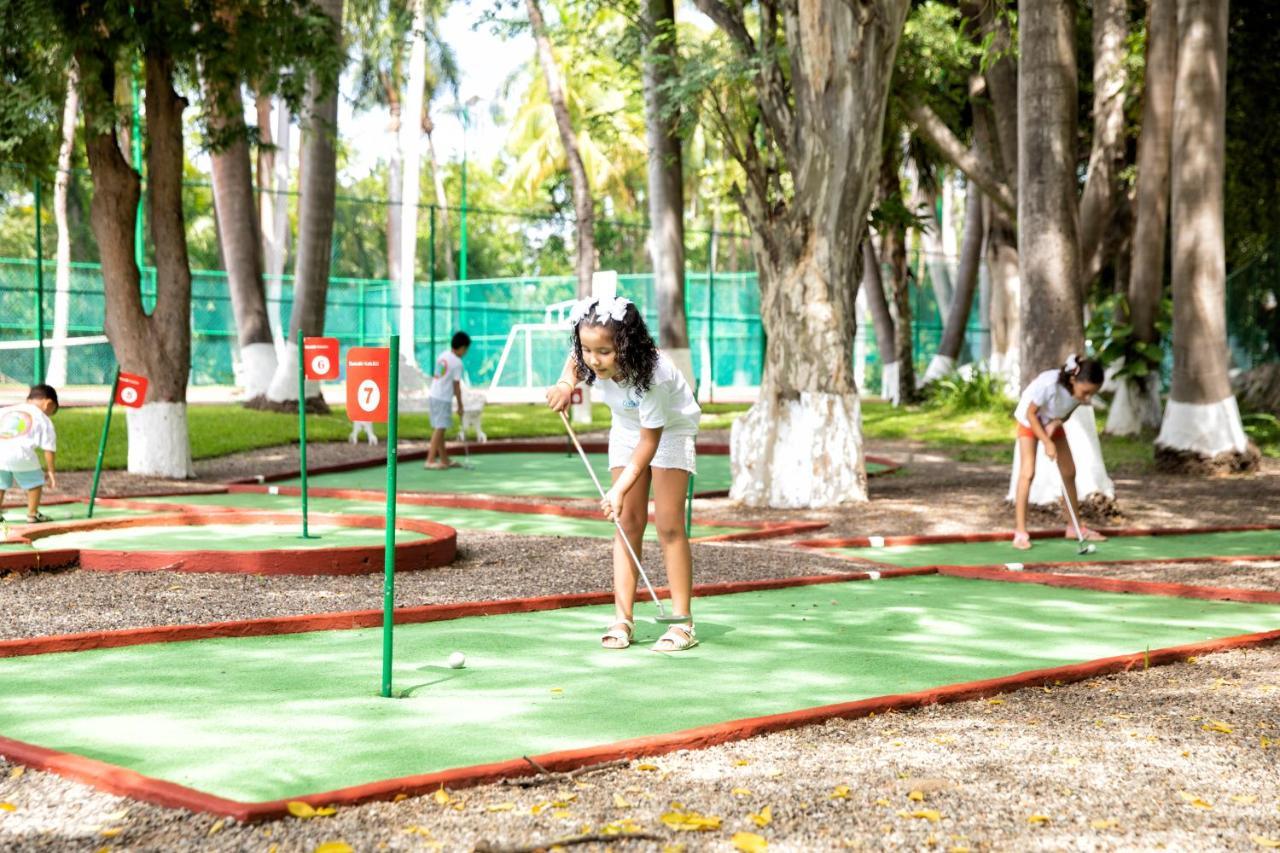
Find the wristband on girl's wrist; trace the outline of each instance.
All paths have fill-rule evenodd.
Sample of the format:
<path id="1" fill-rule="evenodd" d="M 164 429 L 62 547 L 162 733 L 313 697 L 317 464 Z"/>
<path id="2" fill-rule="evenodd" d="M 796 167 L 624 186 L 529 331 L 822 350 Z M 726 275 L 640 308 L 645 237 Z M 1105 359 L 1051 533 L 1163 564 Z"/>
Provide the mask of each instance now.
<path id="1" fill-rule="evenodd" d="M 561 379 L 556 382 L 556 385 L 560 385 L 562 384 L 566 386 L 571 392 L 573 389 L 573 385 L 566 380 Z"/>

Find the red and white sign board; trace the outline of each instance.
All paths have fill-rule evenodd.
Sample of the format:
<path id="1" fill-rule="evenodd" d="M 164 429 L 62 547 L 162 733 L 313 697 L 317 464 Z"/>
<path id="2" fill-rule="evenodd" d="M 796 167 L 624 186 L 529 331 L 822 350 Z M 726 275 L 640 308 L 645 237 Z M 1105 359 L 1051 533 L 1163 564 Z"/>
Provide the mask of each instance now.
<path id="1" fill-rule="evenodd" d="M 348 418 L 353 421 L 384 423 L 389 419 L 389 380 L 390 348 L 356 347 L 348 350 L 346 366 L 346 406 Z"/>
<path id="2" fill-rule="evenodd" d="M 571 392 L 571 404 L 577 405 L 583 403 L 583 390 L 579 387 L 574 387 Z"/>
<path id="3" fill-rule="evenodd" d="M 303 345 L 305 379 L 315 381 L 338 379 L 339 373 L 339 342 L 337 338 L 323 337 L 305 337 Z"/>
<path id="4" fill-rule="evenodd" d="M 120 372 L 115 402 L 120 405 L 132 408 L 140 408 L 144 405 L 148 383 L 147 378 L 143 376 Z"/>

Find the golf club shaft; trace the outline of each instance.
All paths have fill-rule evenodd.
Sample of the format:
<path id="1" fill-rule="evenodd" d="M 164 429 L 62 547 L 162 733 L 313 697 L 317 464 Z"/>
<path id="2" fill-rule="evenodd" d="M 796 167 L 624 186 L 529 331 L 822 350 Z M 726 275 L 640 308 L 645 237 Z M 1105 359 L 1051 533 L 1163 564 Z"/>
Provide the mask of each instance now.
<path id="1" fill-rule="evenodd" d="M 1086 547 L 1086 543 L 1070 498 L 1064 478 L 1060 477 L 1060 481 L 1063 496 L 1070 517 L 1077 534 L 1077 539 L 1082 550 Z"/>
<path id="2" fill-rule="evenodd" d="M 658 609 L 660 616 L 664 616 L 665 612 L 663 604 L 657 595 L 627 535 L 615 513 L 613 521 L 629 554 L 654 602 Z M 602 499 L 607 497 L 606 493 L 574 431 L 565 413 L 561 410 L 560 415 L 570 437 L 599 492 Z"/>

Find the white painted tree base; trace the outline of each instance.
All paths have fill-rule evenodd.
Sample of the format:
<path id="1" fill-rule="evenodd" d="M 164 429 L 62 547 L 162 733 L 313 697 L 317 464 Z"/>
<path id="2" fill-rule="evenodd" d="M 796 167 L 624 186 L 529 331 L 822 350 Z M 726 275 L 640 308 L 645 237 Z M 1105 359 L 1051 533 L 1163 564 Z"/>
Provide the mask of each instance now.
<path id="1" fill-rule="evenodd" d="M 151 402 L 138 409 L 129 409 L 127 416 L 128 440 L 128 472 L 133 474 L 176 479 L 192 479 L 195 475 L 190 447 L 185 403 Z"/>
<path id="2" fill-rule="evenodd" d="M 240 358 L 238 383 L 243 390 L 245 400 L 253 400 L 266 394 L 277 369 L 277 359 L 275 345 L 271 343 L 248 344 L 240 348 Z"/>
<path id="3" fill-rule="evenodd" d="M 1138 382 L 1131 378 L 1120 378 L 1115 381 L 1115 389 L 1104 430 L 1106 435 L 1123 436 L 1139 435 L 1144 428 L 1158 429 L 1161 425 L 1162 408 L 1158 385 L 1152 377 L 1146 384 L 1146 390 L 1140 388 Z"/>
<path id="4" fill-rule="evenodd" d="M 931 382 L 949 375 L 956 371 L 956 362 L 953 358 L 942 355 L 934 355 L 921 381 L 921 385 L 926 385 Z"/>
<path id="5" fill-rule="evenodd" d="M 298 363 L 296 344 L 285 348 L 283 357 L 279 361 L 266 393 L 268 400 L 274 403 L 296 402 L 298 391 Z M 309 398 L 321 395 L 319 382 L 306 381 L 305 394 Z"/>
<path id="6" fill-rule="evenodd" d="M 1114 484 L 1106 472 L 1092 407 L 1081 405 L 1063 425 L 1076 467 L 1075 485 L 1078 499 L 1082 501 L 1091 495 L 1100 494 L 1113 499 L 1115 494 Z M 1036 468 L 1029 499 L 1031 505 L 1043 506 L 1057 504 L 1061 498 L 1061 479 L 1056 461 L 1048 459 L 1041 442 L 1037 442 Z M 1020 456 L 1015 438 L 1013 464 L 1007 501 L 1014 502 L 1020 469 Z"/>
<path id="7" fill-rule="evenodd" d="M 1175 450 L 1193 452 L 1209 458 L 1228 452 L 1244 453 L 1248 445 L 1235 397 L 1231 396 L 1216 403 L 1204 404 L 1183 403 L 1170 399 L 1165 410 L 1160 432 L 1155 445 Z"/>
<path id="8" fill-rule="evenodd" d="M 1011 348 L 1003 353 L 993 352 L 990 357 L 989 368 L 991 375 L 1003 380 L 1005 391 L 1010 397 L 1017 399 L 1021 392 L 1020 360 L 1018 350 Z"/>
<path id="9" fill-rule="evenodd" d="M 882 399 L 894 406 L 899 405 L 901 397 L 900 393 L 899 364 L 896 361 L 882 364 L 881 375 L 881 388 L 880 392 Z"/>
<path id="10" fill-rule="evenodd" d="M 780 400 L 767 393 L 733 424 L 731 431 L 731 458 L 732 482 L 730 497 L 749 506 L 780 508 L 821 508 L 868 500 L 858 396 L 803 392 L 798 399 Z"/>

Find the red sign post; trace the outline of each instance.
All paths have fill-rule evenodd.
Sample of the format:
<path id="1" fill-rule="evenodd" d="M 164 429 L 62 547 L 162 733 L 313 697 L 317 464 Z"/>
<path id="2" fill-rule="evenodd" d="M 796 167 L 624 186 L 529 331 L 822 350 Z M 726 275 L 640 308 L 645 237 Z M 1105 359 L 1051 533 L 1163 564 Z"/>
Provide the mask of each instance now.
<path id="1" fill-rule="evenodd" d="M 147 377 L 120 372 L 115 397 L 115 402 L 123 406 L 133 408 L 140 408 L 144 405 L 148 384 Z"/>
<path id="2" fill-rule="evenodd" d="M 389 420 L 390 349 L 386 348 L 358 347 L 349 350 L 347 355 L 346 404 L 348 418 L 353 421 L 385 423 Z"/>
<path id="3" fill-rule="evenodd" d="M 312 381 L 332 380 L 339 377 L 339 339 L 327 337 L 305 337 L 303 346 L 305 378 Z"/>

